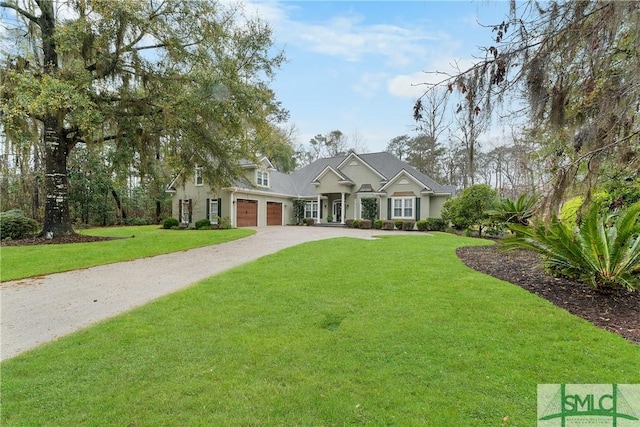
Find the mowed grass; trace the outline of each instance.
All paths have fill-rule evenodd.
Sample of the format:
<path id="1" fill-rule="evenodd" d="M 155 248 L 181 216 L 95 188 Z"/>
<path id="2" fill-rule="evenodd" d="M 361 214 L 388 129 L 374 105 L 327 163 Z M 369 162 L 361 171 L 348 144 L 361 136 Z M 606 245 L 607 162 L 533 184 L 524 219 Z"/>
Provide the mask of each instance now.
<path id="1" fill-rule="evenodd" d="M 256 231 L 249 229 L 211 230 L 165 230 L 156 225 L 142 226 L 100 228 L 84 230 L 82 234 L 98 236 L 116 237 L 120 239 L 107 241 L 86 243 L 20 246 L 1 247 L 0 281 L 5 281 L 72 270 L 156 255 L 222 243 L 251 235 Z"/>
<path id="2" fill-rule="evenodd" d="M 95 426 L 179 426 L 348 425 L 531 426 L 536 424 L 536 386 L 540 383 L 640 383 L 640 347 L 592 325 L 515 286 L 468 269 L 455 257 L 455 247 L 483 242 L 445 234 L 419 236 L 391 236 L 373 241 L 342 238 L 308 243 L 282 251 L 208 279 L 185 290 L 2 363 L 2 425 Z"/>

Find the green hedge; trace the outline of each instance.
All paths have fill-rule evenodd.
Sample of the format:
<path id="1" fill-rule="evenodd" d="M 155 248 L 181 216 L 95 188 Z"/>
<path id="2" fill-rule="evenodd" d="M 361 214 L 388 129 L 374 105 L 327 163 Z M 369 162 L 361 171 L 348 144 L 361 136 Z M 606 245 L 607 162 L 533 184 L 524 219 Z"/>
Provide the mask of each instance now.
<path id="1" fill-rule="evenodd" d="M 3 240 L 9 239 L 13 240 L 17 240 L 32 237 L 36 235 L 40 227 L 39 223 L 33 219 L 27 217 L 19 210 L 12 210 L 0 213 L 0 239 Z"/>
<path id="2" fill-rule="evenodd" d="M 178 219 L 174 218 L 166 218 L 163 222 L 163 228 L 166 229 L 170 229 L 174 227 L 179 227 L 180 224 Z"/>

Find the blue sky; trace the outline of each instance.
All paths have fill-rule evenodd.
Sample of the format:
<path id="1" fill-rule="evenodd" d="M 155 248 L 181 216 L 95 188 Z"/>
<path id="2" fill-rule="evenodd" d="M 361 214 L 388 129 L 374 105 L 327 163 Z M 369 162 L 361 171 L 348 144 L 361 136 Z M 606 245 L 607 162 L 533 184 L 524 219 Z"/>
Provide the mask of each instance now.
<path id="1" fill-rule="evenodd" d="M 287 1 L 247 0 L 248 10 L 256 7 L 257 14 L 273 28 L 276 47 L 284 49 L 288 62 L 283 65 L 272 85 L 277 97 L 290 112 L 290 123 L 297 127 L 297 143 L 306 143 L 315 135 L 338 129 L 371 152 L 383 151 L 391 138 L 404 134 L 414 135 L 415 124 L 412 118 L 412 108 L 415 100 L 424 90 L 417 83 L 436 80 L 436 76 L 425 71 L 454 71 L 453 63 L 465 70 L 481 53 L 480 46 L 488 46 L 491 41 L 491 29 L 482 27 L 479 23 L 487 25 L 499 23 L 506 18 L 509 8 L 508 1 L 428 1 Z"/>

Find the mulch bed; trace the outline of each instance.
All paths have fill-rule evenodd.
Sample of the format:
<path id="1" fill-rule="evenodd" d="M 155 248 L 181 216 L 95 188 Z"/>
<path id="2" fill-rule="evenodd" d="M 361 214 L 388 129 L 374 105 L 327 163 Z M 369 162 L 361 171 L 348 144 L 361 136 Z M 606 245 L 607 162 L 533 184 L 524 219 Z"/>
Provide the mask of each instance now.
<path id="1" fill-rule="evenodd" d="M 12 240 L 0 241 L 0 246 L 17 246 L 32 245 L 55 244 L 85 243 L 119 239 L 119 237 L 105 237 L 74 234 L 75 235 L 61 236 L 51 240 L 44 237 L 38 237 L 16 240 Z"/>
<path id="2" fill-rule="evenodd" d="M 588 321 L 604 329 L 617 334 L 634 343 L 640 344 L 640 291 L 632 292 L 621 289 L 598 291 L 581 282 L 562 278 L 556 278 L 546 273 L 542 267 L 539 255 L 534 252 L 526 250 L 515 250 L 506 252 L 498 251 L 495 245 L 489 246 L 464 247 L 457 250 L 458 257 L 468 266 L 478 271 L 519 286 Z"/>

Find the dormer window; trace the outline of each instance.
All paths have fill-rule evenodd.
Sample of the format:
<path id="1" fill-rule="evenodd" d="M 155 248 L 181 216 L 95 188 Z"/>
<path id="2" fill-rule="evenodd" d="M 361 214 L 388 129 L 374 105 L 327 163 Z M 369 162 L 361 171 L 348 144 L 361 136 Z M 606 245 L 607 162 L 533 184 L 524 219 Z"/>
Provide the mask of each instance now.
<path id="1" fill-rule="evenodd" d="M 257 172 L 257 176 L 256 181 L 258 186 L 267 187 L 269 187 L 269 172 L 265 171 L 258 170 Z"/>
<path id="2" fill-rule="evenodd" d="M 196 167 L 195 170 L 195 185 L 198 186 L 202 186 L 203 184 L 202 167 Z"/>

